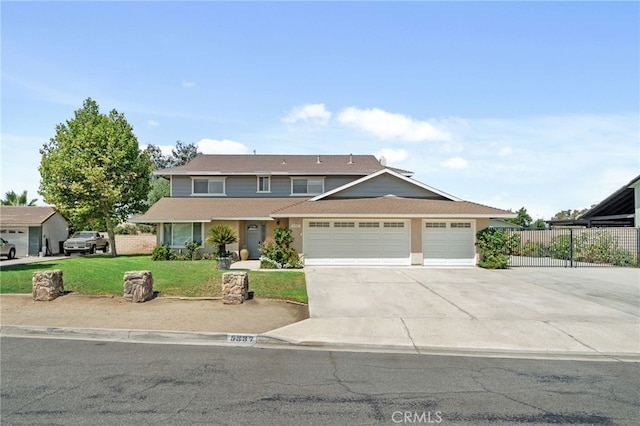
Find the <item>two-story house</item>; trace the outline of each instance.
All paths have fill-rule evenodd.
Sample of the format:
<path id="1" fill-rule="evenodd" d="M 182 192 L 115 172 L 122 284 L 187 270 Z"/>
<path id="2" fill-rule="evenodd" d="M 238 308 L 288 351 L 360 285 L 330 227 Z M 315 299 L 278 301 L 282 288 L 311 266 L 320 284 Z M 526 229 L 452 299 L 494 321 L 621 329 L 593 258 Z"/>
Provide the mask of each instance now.
<path id="1" fill-rule="evenodd" d="M 516 216 L 511 212 L 463 200 L 412 179 L 410 172 L 389 167 L 371 155 L 200 155 L 184 166 L 156 171 L 156 175 L 170 179 L 170 196 L 160 200 L 144 214 L 135 218 L 133 222 L 158 224 L 158 241 L 179 249 L 190 241 L 203 241 L 209 228 L 222 223 L 229 224 L 237 230 L 240 242 L 227 248 L 236 250 L 245 245 L 254 259 L 259 258 L 259 245 L 278 227 L 290 227 L 295 240 L 292 245 L 303 257 L 306 265 L 472 265 L 476 264 L 475 232 L 489 226 L 490 218 L 508 218 Z M 205 246 L 205 251 L 213 251 L 213 247 Z"/>

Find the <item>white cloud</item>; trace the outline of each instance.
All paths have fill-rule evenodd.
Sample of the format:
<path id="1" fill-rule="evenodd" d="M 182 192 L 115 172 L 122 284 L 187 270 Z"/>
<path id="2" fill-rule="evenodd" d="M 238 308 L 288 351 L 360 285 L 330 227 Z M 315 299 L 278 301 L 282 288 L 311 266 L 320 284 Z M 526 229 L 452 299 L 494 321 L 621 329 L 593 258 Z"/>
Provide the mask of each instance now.
<path id="1" fill-rule="evenodd" d="M 195 87 L 196 85 L 196 83 L 192 81 L 182 80 L 182 87 L 185 88 L 189 89 Z"/>
<path id="2" fill-rule="evenodd" d="M 468 167 L 468 161 L 464 159 L 461 157 L 453 157 L 441 163 L 442 166 L 446 168 L 455 169 L 462 169 Z"/>
<path id="3" fill-rule="evenodd" d="M 196 144 L 198 151 L 204 154 L 244 154 L 248 153 L 248 148 L 241 143 L 225 139 L 221 140 L 209 139 L 205 138 L 198 141 Z"/>
<path id="4" fill-rule="evenodd" d="M 375 156 L 380 159 L 383 156 L 386 160 L 388 165 L 392 165 L 395 163 L 399 163 L 405 160 L 408 156 L 407 150 L 401 149 L 396 149 L 384 148 L 376 153 Z"/>
<path id="5" fill-rule="evenodd" d="M 323 125 L 327 124 L 332 115 L 331 112 L 326 109 L 324 104 L 320 103 L 318 104 L 308 104 L 301 106 L 295 107 L 284 117 L 281 120 L 286 123 L 291 124 L 295 123 L 299 121 L 312 122 Z"/>
<path id="6" fill-rule="evenodd" d="M 361 109 L 354 107 L 348 107 L 342 111 L 338 116 L 338 121 L 345 125 L 351 126 L 364 131 L 384 140 L 402 140 L 411 142 L 432 141 L 447 141 L 451 139 L 450 134 L 437 128 L 432 124 L 426 121 L 415 120 L 402 114 L 392 113 L 377 108 L 369 109 Z"/>
<path id="7" fill-rule="evenodd" d="M 151 127 L 157 127 L 159 124 L 159 122 L 152 120 L 148 120 L 147 123 L 148 126 Z"/>
<path id="8" fill-rule="evenodd" d="M 510 155 L 513 151 L 511 147 L 507 146 L 503 147 L 498 150 L 498 155 L 502 157 Z"/>

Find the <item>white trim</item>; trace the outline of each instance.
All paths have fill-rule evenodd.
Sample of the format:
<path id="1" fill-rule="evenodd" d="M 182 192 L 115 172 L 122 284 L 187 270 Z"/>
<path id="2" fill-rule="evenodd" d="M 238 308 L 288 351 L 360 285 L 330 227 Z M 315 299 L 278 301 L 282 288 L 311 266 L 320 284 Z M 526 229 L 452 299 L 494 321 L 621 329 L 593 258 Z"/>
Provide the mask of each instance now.
<path id="1" fill-rule="evenodd" d="M 256 175 L 256 181 L 257 187 L 256 192 L 260 194 L 271 193 L 271 176 L 269 175 Z M 260 181 L 263 177 L 268 179 L 268 190 L 261 190 L 260 187 Z"/>
<path id="2" fill-rule="evenodd" d="M 379 171 L 363 177 L 363 178 L 350 182 L 342 186 L 321 194 L 309 200 L 310 201 L 316 201 L 347 189 L 384 174 L 388 174 L 421 188 L 442 196 L 452 201 L 464 201 L 459 198 L 434 188 L 408 177 L 389 169 L 386 168 Z"/>

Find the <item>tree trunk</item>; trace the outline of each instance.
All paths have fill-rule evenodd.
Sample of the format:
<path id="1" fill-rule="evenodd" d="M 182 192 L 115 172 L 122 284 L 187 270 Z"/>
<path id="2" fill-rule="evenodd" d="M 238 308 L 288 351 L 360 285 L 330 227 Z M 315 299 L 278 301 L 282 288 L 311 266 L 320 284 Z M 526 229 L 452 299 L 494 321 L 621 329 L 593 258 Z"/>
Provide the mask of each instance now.
<path id="1" fill-rule="evenodd" d="M 112 221 L 110 217 L 107 216 L 106 221 L 107 230 L 110 248 L 112 257 L 116 257 L 117 255 L 115 239 L 114 226 Z"/>

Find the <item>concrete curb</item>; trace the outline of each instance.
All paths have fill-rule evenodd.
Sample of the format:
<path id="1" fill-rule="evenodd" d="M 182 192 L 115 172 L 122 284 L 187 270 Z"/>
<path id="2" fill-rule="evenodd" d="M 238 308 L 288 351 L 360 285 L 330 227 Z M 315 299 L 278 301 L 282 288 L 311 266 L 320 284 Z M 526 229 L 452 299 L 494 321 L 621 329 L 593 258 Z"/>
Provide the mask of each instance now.
<path id="1" fill-rule="evenodd" d="M 263 334 L 190 332 L 162 330 L 141 330 L 31 326 L 1 325 L 0 330 L 1 337 L 43 338 L 134 343 L 161 344 L 262 347 L 333 351 L 395 353 L 422 355 L 453 356 L 466 356 L 496 358 L 574 360 L 620 362 L 640 362 L 640 354 L 591 352 L 571 352 L 498 350 L 490 348 L 454 348 L 421 346 L 417 347 L 396 345 L 354 344 L 336 343 L 320 341 L 292 341 Z"/>

